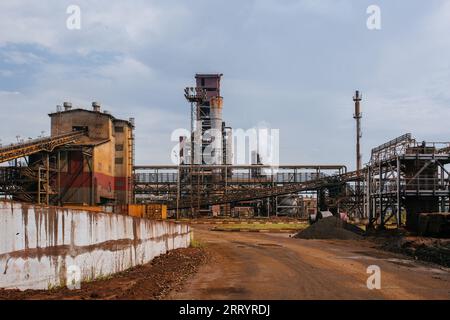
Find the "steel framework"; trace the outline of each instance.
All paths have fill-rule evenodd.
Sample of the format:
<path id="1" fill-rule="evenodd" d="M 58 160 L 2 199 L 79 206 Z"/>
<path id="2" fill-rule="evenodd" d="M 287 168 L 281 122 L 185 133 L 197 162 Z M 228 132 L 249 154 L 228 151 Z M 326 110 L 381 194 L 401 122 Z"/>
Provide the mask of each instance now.
<path id="1" fill-rule="evenodd" d="M 202 208 L 215 205 L 234 204 L 241 202 L 262 199 L 270 199 L 274 202 L 277 196 L 299 193 L 305 191 L 316 191 L 320 189 L 343 183 L 343 179 L 357 176 L 348 174 L 345 166 L 341 165 L 282 165 L 276 168 L 262 165 L 193 165 L 163 166 L 135 166 L 134 171 L 135 192 L 137 201 L 163 201 L 168 203 L 171 209 L 182 209 L 189 208 L 194 209 L 193 215 L 198 214 Z"/>
<path id="2" fill-rule="evenodd" d="M 402 213 L 406 212 L 406 224 L 414 230 L 417 225 L 417 214 L 423 212 L 441 212 L 448 211 L 448 203 L 450 196 L 449 182 L 450 176 L 446 165 L 450 163 L 450 142 L 418 142 L 408 133 L 372 149 L 371 159 L 365 170 L 365 210 L 368 214 L 370 227 L 378 224 L 381 228 L 393 218 L 398 227 L 405 222 Z"/>
<path id="3" fill-rule="evenodd" d="M 70 144 L 56 148 L 51 152 L 40 152 L 32 155 L 26 166 L 17 165 L 0 167 L 0 194 L 7 198 L 9 197 L 15 200 L 40 204 L 53 205 L 62 205 L 65 198 L 70 198 L 69 192 L 75 181 L 84 169 L 83 164 L 76 168 L 68 181 L 67 179 L 62 187 L 61 180 L 61 173 L 63 169 L 67 170 L 68 163 L 67 160 L 67 153 L 74 150 L 82 152 L 83 160 L 90 172 L 89 179 L 92 174 L 92 147 L 78 145 L 73 149 Z M 90 202 L 93 203 L 93 198 Z"/>
<path id="4" fill-rule="evenodd" d="M 61 160 L 61 152 L 67 152 L 72 144 L 77 141 L 87 133 L 84 131 L 76 131 L 68 133 L 32 140 L 25 143 L 14 144 L 0 149 L 0 162 L 9 161 L 28 156 L 25 167 L 16 162 L 14 165 L 0 167 L 0 194 L 6 198 L 10 197 L 16 200 L 41 204 L 60 204 L 62 199 L 67 192 L 69 185 L 62 188 L 60 176 L 62 163 Z M 83 152 L 88 158 L 88 151 Z M 82 145 L 77 148 L 85 148 Z"/>

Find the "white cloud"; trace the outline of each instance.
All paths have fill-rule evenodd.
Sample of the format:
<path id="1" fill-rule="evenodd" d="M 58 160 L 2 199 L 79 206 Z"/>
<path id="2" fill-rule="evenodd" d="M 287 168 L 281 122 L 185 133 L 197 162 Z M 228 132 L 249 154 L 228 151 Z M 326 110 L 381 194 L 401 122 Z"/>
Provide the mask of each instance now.
<path id="1" fill-rule="evenodd" d="M 58 10 L 57 7 L 49 5 L 47 6 L 39 2 L 32 2 L 24 0 L 17 0 L 15 1 L 2 1 L 0 4 L 1 19 L 0 20 L 0 44 L 11 43 L 35 43 L 47 47 L 53 47 L 57 45 L 58 35 L 57 20 L 54 13 L 52 15 L 52 10 Z"/>
<path id="2" fill-rule="evenodd" d="M 353 1 L 277 0 L 236 1 L 224 2 L 200 0 L 192 1 L 98 1 L 78 0 L 82 15 L 82 30 L 66 30 L 66 1 L 50 0 L 41 2 L 17 0 L 0 2 L 0 40 L 1 76 L 0 108 L 9 125 L 0 127 L 0 135 L 4 141 L 14 139 L 15 135 L 35 136 L 48 127 L 47 113 L 67 99 L 77 105 L 89 107 L 91 101 L 98 100 L 116 116 L 126 118 L 136 116 L 138 163 L 169 162 L 170 132 L 177 127 L 189 127 L 189 112 L 182 95 L 183 86 L 191 84 L 194 72 L 215 71 L 224 73 L 223 92 L 225 103 L 224 116 L 229 126 L 248 128 L 261 121 L 270 121 L 271 127 L 280 128 L 281 160 L 291 162 L 353 162 L 354 123 L 351 96 L 356 86 L 363 91 L 363 140 L 366 150 L 408 130 L 419 138 L 444 139 L 450 135 L 446 122 L 449 117 L 450 88 L 450 45 L 447 34 L 450 29 L 450 3 L 444 1 L 422 12 L 411 10 L 409 19 L 397 19 L 396 7 L 388 2 L 380 3 L 383 11 L 383 29 L 378 33 L 366 33 L 364 5 Z M 354 28 L 360 22 L 361 29 Z"/>
<path id="3" fill-rule="evenodd" d="M 299 14 L 313 14 L 313 15 L 333 17 L 339 19 L 347 17 L 352 10 L 351 2 L 344 0 L 280 0 L 256 0 L 254 4 L 255 9 L 259 10 L 268 11 L 268 12 L 286 15 Z"/>
<path id="4" fill-rule="evenodd" d="M 17 91 L 0 91 L 0 96 L 7 96 L 14 95 L 18 95 L 21 93 Z"/>
<path id="5" fill-rule="evenodd" d="M 403 21 L 403 28 L 401 33 L 388 33 L 386 41 L 382 41 L 378 61 L 374 63 L 374 73 L 368 75 L 367 101 L 362 101 L 365 108 L 365 121 L 369 137 L 381 139 L 390 139 L 407 132 L 411 133 L 419 139 L 436 140 L 449 140 L 450 132 L 447 120 L 450 116 L 450 61 L 444 57 L 450 56 L 450 45 L 446 35 L 450 29 L 450 3 L 445 1 L 440 3 L 429 12 L 408 21 Z M 377 145 L 384 141 L 378 140 Z M 388 29 L 381 32 L 389 32 Z"/>
<path id="6" fill-rule="evenodd" d="M 141 80 L 149 80 L 153 75 L 153 71 L 148 66 L 141 62 L 133 58 L 129 57 L 124 57 L 116 62 L 101 66 L 94 71 L 96 75 L 97 74 L 103 77 L 115 80 L 126 78 L 128 79 L 133 78 Z"/>
<path id="7" fill-rule="evenodd" d="M 450 107 L 446 104 L 438 102 L 427 96 L 411 94 L 397 97 L 391 96 L 380 97 L 378 96 L 371 96 L 365 114 L 365 121 L 367 125 L 372 131 L 381 130 L 385 133 L 395 134 L 391 138 L 404 133 L 410 132 L 419 138 L 425 136 L 436 138 L 440 136 L 444 139 L 448 139 L 448 135 L 450 131 L 447 124 L 450 117 Z"/>
<path id="8" fill-rule="evenodd" d="M 44 62 L 44 60 L 40 57 L 33 53 L 29 52 L 24 52 L 16 50 L 11 50 L 13 51 L 5 51 L 0 53 L 0 55 L 2 58 L 3 62 L 10 64 L 23 65 L 31 64 L 35 64 Z"/>
<path id="9" fill-rule="evenodd" d="M 24 0 L 17 0 L 13 3 L 6 1 L 0 2 L 0 31 L 0 45 L 11 43 L 22 43 L 39 45 L 58 53 L 74 53 L 85 54 L 97 51 L 129 52 L 135 48 L 156 41 L 161 41 L 179 27 L 183 20 L 187 19 L 190 13 L 183 4 L 173 4 L 169 5 L 164 2 L 138 0 L 132 1 L 112 1 L 102 0 L 98 1 L 78 0 L 77 4 L 81 10 L 81 30 L 67 30 L 66 25 L 66 19 L 70 16 L 66 13 L 66 9 L 69 4 L 61 1 L 49 0 L 52 5 L 44 5 L 40 2 L 32 2 Z"/>

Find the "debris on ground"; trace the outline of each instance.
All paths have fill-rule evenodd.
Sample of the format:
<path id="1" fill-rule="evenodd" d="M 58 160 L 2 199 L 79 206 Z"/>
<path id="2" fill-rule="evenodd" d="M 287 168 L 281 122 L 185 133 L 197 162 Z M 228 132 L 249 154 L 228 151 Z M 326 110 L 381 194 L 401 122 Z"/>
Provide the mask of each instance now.
<path id="1" fill-rule="evenodd" d="M 42 300 L 88 300 L 92 299 L 111 300 L 156 300 L 164 298 L 169 292 L 181 286 L 186 279 L 197 271 L 199 266 L 207 260 L 207 255 L 204 249 L 191 247 L 169 251 L 168 253 L 157 257 L 147 264 L 135 267 L 113 275 L 105 279 L 82 283 L 80 290 L 70 290 L 66 287 L 49 290 L 24 290 L 26 291 L 0 289 L 0 300 L 17 300 L 21 299 Z"/>
<path id="2" fill-rule="evenodd" d="M 294 237 L 302 239 L 331 239 L 352 240 L 356 240 L 361 239 L 364 234 L 364 231 L 358 227 L 350 223 L 346 222 L 335 216 L 330 216 L 319 220 L 310 226 L 296 234 Z"/>
<path id="3" fill-rule="evenodd" d="M 399 237 L 379 238 L 375 241 L 380 244 L 381 249 L 393 252 L 405 254 L 419 260 L 435 263 L 446 267 L 450 267 L 450 239 L 444 239 L 410 236 L 406 236 L 404 237 Z"/>

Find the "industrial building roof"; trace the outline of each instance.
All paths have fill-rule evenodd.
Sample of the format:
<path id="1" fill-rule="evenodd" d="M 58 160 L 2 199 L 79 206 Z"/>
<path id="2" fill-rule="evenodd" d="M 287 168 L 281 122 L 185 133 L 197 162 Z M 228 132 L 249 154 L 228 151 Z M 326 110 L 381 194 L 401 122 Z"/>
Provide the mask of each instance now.
<path id="1" fill-rule="evenodd" d="M 223 76 L 223 74 L 221 73 L 208 73 L 206 74 L 197 74 L 196 73 L 195 78 L 200 77 L 204 78 L 211 77 L 215 78 Z"/>
<path id="2" fill-rule="evenodd" d="M 109 113 L 90 110 L 79 108 L 75 108 L 75 109 L 53 112 L 48 114 L 50 117 L 64 113 L 65 113 L 86 112 L 98 115 L 106 116 L 110 118 L 113 122 L 125 122 L 129 127 L 133 128 L 134 126 L 130 121 L 116 118 Z"/>

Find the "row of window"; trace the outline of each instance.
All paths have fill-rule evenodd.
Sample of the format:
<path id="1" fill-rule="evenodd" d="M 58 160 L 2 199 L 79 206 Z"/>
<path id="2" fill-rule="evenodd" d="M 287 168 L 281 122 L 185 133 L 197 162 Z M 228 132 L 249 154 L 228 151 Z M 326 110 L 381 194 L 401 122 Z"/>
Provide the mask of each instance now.
<path id="1" fill-rule="evenodd" d="M 72 126 L 72 131 L 88 131 L 88 126 Z M 114 129 L 115 132 L 119 132 L 123 133 L 124 131 L 124 127 L 120 126 L 115 126 Z M 95 127 L 98 128 L 102 128 L 102 124 L 96 124 Z"/>

